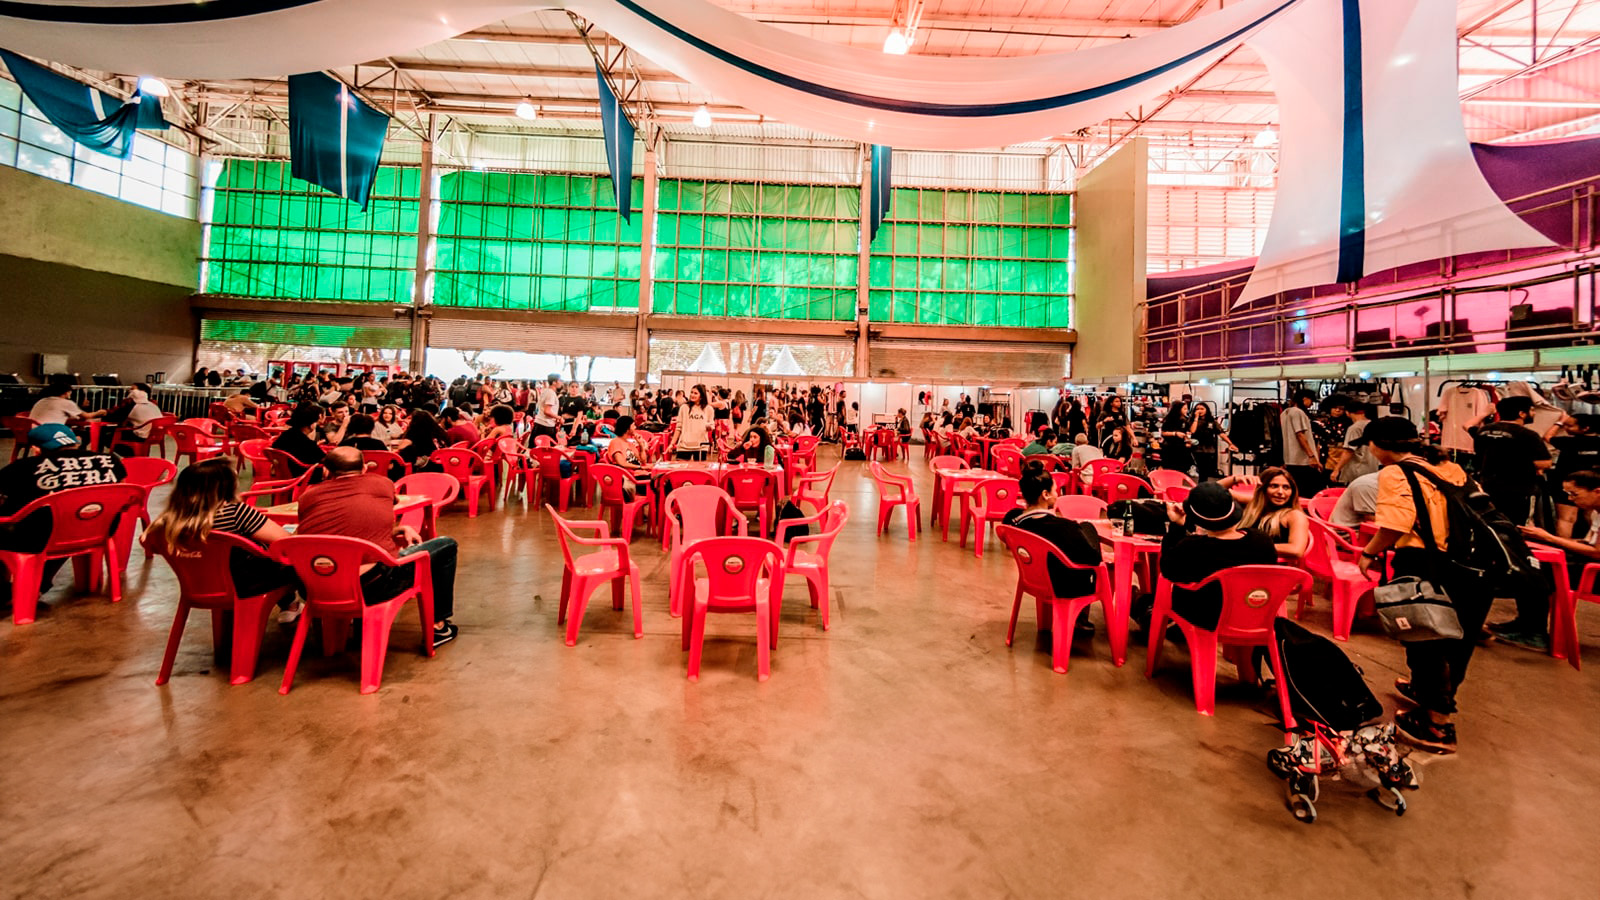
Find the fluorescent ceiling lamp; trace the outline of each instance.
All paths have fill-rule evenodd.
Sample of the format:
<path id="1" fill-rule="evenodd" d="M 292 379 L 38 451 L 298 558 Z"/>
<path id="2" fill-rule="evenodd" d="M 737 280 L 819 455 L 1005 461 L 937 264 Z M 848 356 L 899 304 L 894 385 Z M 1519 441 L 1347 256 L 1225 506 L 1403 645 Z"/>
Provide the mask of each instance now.
<path id="1" fill-rule="evenodd" d="M 170 89 L 164 80 L 151 76 L 140 76 L 137 81 L 137 91 L 154 97 L 165 98 L 170 95 Z"/>
<path id="2" fill-rule="evenodd" d="M 887 35 L 883 45 L 883 53 L 897 55 L 905 55 L 909 49 L 909 41 L 904 31 L 900 27 L 895 27 Z"/>
<path id="3" fill-rule="evenodd" d="M 537 107 L 532 103 L 531 99 L 524 99 L 517 104 L 515 108 L 515 113 L 517 117 L 525 120 L 532 121 L 537 119 L 539 113 Z"/>
<path id="4" fill-rule="evenodd" d="M 695 111 L 693 115 L 692 121 L 695 126 L 701 128 L 709 128 L 712 124 L 712 117 L 707 106 L 702 103 Z"/>

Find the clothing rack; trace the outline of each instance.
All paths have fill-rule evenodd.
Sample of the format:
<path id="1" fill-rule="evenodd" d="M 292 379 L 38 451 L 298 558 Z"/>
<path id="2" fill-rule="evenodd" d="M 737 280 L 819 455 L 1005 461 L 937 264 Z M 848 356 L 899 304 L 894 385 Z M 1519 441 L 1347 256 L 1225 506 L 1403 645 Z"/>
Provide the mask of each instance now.
<path id="1" fill-rule="evenodd" d="M 1469 388 L 1478 388 L 1505 385 L 1513 382 L 1505 380 L 1471 379 L 1451 379 L 1440 383 L 1436 391 L 1436 397 L 1442 397 L 1446 387 L 1452 385 Z M 1542 394 L 1543 390 L 1541 385 L 1538 381 L 1528 380 L 1530 384 Z"/>

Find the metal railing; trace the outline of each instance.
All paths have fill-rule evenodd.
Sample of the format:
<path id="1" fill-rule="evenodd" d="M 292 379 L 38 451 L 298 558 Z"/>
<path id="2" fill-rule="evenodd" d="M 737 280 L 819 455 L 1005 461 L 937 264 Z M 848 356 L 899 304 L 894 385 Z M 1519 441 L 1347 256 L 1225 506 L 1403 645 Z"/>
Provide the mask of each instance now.
<path id="1" fill-rule="evenodd" d="M 182 419 L 205 417 L 208 413 L 210 405 L 238 392 L 239 388 L 201 388 L 179 385 L 146 385 L 141 387 L 162 411 Z M 131 386 L 78 385 L 72 391 L 71 398 L 83 409 L 90 412 L 113 408 L 127 399 Z M 39 397 L 42 385 L 5 384 L 0 386 L 0 415 L 25 414 Z"/>
<path id="2" fill-rule="evenodd" d="M 1229 309 L 1248 279 L 1248 271 L 1148 299 L 1143 309 L 1142 371 L 1182 371 L 1268 363 L 1334 361 L 1482 352 L 1600 342 L 1600 296 L 1597 292 L 1600 252 L 1600 177 L 1548 188 L 1507 202 L 1509 206 L 1559 241 L 1559 247 L 1474 254 L 1407 266 L 1369 276 L 1356 285 L 1330 285 L 1279 294 L 1238 310 Z M 1485 295 L 1505 294 L 1505 305 L 1484 303 Z"/>

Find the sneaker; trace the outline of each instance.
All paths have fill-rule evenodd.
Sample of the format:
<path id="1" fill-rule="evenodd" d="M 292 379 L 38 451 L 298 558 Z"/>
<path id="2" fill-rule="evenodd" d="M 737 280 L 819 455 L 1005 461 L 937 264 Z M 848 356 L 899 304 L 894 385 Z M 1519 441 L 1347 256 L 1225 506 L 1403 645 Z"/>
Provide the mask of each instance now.
<path id="1" fill-rule="evenodd" d="M 303 604 L 297 600 L 290 607 L 280 610 L 277 614 L 277 622 L 282 625 L 286 625 L 291 624 L 298 620 L 303 611 Z"/>
<path id="2" fill-rule="evenodd" d="M 1487 626 L 1487 630 L 1497 641 L 1526 649 L 1544 653 L 1549 651 L 1549 637 L 1541 630 L 1532 631 L 1522 629 L 1518 622 L 1510 622 Z"/>
<path id="3" fill-rule="evenodd" d="M 1454 754 L 1457 749 L 1456 731 L 1452 723 L 1434 723 L 1424 710 L 1417 709 L 1396 716 L 1395 723 L 1400 738 L 1417 747 L 1442 754 Z"/>
<path id="4" fill-rule="evenodd" d="M 436 626 L 433 632 L 433 646 L 436 648 L 455 639 L 459 631 L 458 627 L 448 622 L 440 626 Z"/>
<path id="5" fill-rule="evenodd" d="M 1394 686 L 1396 691 L 1399 696 L 1413 705 L 1420 705 L 1420 701 L 1417 696 L 1415 688 L 1409 680 L 1397 678 L 1394 682 Z"/>

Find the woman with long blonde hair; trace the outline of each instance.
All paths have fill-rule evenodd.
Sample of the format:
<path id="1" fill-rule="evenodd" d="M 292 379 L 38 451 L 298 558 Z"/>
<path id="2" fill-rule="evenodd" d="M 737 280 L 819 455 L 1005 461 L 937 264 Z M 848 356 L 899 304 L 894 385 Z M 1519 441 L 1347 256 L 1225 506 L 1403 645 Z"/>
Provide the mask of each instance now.
<path id="1" fill-rule="evenodd" d="M 1293 478 L 1283 467 L 1271 467 L 1262 471 L 1254 493 L 1245 507 L 1240 527 L 1263 534 L 1272 540 L 1280 557 L 1302 558 L 1309 549 L 1311 539 L 1308 519 L 1300 504 L 1299 490 Z M 1234 478 L 1222 480 L 1223 486 L 1231 488 Z"/>

